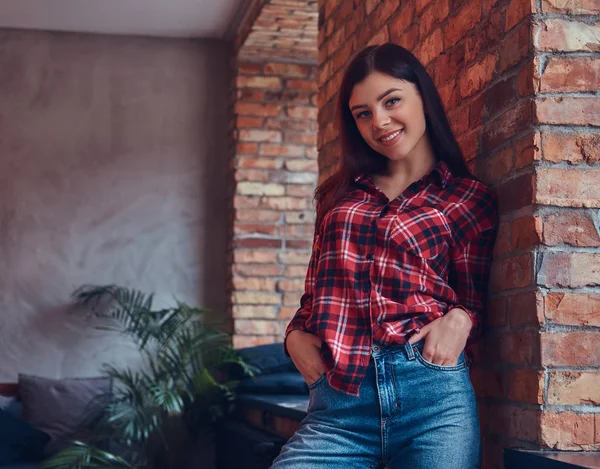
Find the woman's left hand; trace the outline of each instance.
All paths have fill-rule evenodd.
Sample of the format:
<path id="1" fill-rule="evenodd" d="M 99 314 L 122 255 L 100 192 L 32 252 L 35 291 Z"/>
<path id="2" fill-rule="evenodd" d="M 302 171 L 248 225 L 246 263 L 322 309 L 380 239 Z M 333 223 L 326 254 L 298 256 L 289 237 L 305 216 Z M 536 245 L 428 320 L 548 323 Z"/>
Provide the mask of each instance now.
<path id="1" fill-rule="evenodd" d="M 457 364 L 460 354 L 465 347 L 472 326 L 472 322 L 469 315 L 463 310 L 459 308 L 454 308 L 441 317 L 424 326 L 418 333 L 413 335 L 409 338 L 409 342 L 413 344 L 425 339 L 425 343 L 421 354 L 423 358 L 431 363 L 442 366 L 453 366 Z"/>

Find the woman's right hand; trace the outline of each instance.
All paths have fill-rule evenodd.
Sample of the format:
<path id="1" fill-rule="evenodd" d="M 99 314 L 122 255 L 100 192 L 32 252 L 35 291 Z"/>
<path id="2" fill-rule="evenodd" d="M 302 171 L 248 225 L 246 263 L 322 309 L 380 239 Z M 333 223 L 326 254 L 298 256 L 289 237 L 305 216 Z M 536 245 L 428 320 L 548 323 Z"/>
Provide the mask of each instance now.
<path id="1" fill-rule="evenodd" d="M 288 335 L 286 341 L 286 346 L 291 359 L 298 370 L 309 385 L 315 382 L 319 377 L 325 373 L 325 367 L 321 359 L 320 350 L 322 340 L 315 335 L 298 330 L 293 330 Z"/>

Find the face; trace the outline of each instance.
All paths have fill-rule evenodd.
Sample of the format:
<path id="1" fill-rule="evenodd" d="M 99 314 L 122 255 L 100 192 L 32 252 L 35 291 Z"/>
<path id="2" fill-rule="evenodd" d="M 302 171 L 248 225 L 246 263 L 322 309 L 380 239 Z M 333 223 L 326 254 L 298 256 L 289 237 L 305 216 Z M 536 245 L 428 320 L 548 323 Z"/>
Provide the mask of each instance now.
<path id="1" fill-rule="evenodd" d="M 372 149 L 393 161 L 409 158 L 418 158 L 422 152 L 426 151 L 428 138 L 425 132 L 426 124 L 423 103 L 417 88 L 413 83 L 395 78 L 379 72 L 372 72 L 361 82 L 354 86 L 349 102 L 349 106 L 361 136 Z"/>

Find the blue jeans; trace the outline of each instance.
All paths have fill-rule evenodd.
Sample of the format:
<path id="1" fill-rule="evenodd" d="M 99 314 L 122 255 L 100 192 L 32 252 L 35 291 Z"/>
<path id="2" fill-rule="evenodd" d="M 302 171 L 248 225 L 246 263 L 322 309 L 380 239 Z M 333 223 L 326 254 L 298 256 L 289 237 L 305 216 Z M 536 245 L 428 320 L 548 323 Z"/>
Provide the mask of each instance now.
<path id="1" fill-rule="evenodd" d="M 324 374 L 310 386 L 310 398 L 308 413 L 297 432 L 288 441 L 270 469 L 372 469 L 376 468 L 401 469 L 479 469 L 481 462 L 481 443 L 475 396 L 463 352 L 456 366 L 441 366 L 426 362 L 421 353 L 423 342 L 412 345 L 385 347 L 374 346 L 367 373 L 361 385 L 359 397 L 349 395 L 331 388 Z"/>

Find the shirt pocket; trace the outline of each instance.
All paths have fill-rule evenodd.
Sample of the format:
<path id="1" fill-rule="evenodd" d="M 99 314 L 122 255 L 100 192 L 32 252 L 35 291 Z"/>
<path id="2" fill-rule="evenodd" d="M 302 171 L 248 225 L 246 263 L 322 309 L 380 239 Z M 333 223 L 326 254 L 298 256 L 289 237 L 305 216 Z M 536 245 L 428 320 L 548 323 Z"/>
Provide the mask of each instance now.
<path id="1" fill-rule="evenodd" d="M 390 235 L 392 240 L 399 248 L 410 252 L 419 257 L 429 260 L 435 259 L 448 249 L 451 232 L 447 218 L 443 213 L 434 208 L 427 207 L 410 209 L 394 216 L 392 223 Z"/>

